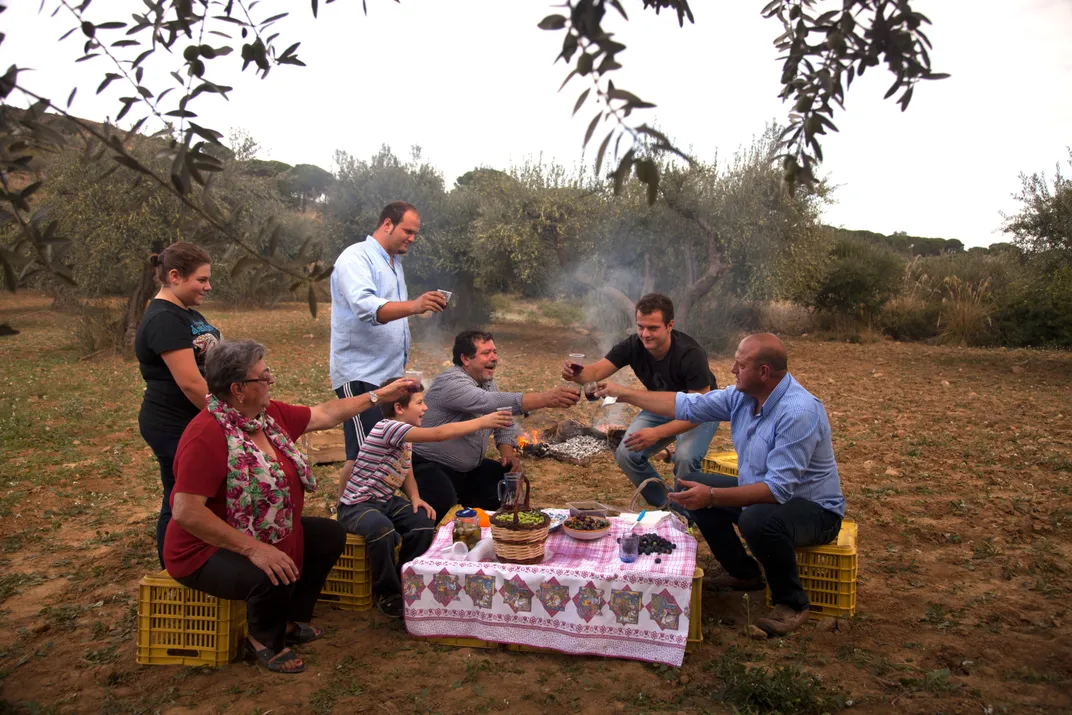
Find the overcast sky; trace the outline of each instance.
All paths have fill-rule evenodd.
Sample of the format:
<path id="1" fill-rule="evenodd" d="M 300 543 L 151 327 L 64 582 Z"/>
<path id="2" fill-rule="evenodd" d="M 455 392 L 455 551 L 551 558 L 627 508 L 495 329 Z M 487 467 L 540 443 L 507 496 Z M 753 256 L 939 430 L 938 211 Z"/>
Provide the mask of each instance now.
<path id="1" fill-rule="evenodd" d="M 299 54 L 308 67 L 278 67 L 262 82 L 249 73 L 211 73 L 236 89 L 229 102 L 204 94 L 193 106 L 201 123 L 223 130 L 241 126 L 263 145 L 262 157 L 293 163 L 314 163 L 331 170 L 337 148 L 367 159 L 385 142 L 404 158 L 414 144 L 443 172 L 448 188 L 457 176 L 476 166 L 506 167 L 539 156 L 571 166 L 582 160 L 581 140 L 594 108 L 569 117 L 582 85 L 576 80 L 558 94 L 566 69 L 554 63 L 563 34 L 538 30 L 535 23 L 554 10 L 549 2 L 525 0 L 368 0 L 369 17 L 363 17 L 359 0 L 321 4 L 320 19 L 313 21 L 308 1 L 264 0 L 257 9 L 261 18 L 276 8 L 293 13 L 280 24 L 279 49 L 301 39 Z M 933 70 L 953 74 L 950 79 L 918 86 L 907 113 L 882 97 L 891 79 L 877 67 L 852 87 L 845 100 L 848 111 L 834 117 L 841 131 L 825 139 L 823 172 L 838 187 L 824 220 L 848 228 L 960 239 L 970 246 L 1002 241 L 1000 211 L 1015 212 L 1019 172 L 1053 171 L 1072 139 L 1072 0 L 914 0 L 913 7 L 930 16 Z M 777 98 L 780 67 L 772 43 L 781 26 L 760 17 L 763 0 L 693 0 L 696 24 L 678 28 L 675 16 L 641 11 L 641 2 L 623 2 L 633 22 L 614 17 L 604 23 L 628 46 L 614 82 L 659 106 L 646 116 L 700 158 L 726 157 L 788 111 Z M 57 0 L 45 0 L 45 14 L 38 15 L 39 0 L 9 0 L 0 27 L 7 36 L 0 48 L 0 67 L 16 64 L 37 70 L 19 81 L 62 104 L 73 86 L 80 87 L 71 112 L 97 121 L 118 113 L 116 98 L 130 92 L 117 81 L 98 98 L 93 93 L 109 66 L 100 59 L 74 64 L 82 49 L 79 32 L 60 44 L 56 40 L 74 24 L 65 11 L 49 19 Z M 90 20 L 127 19 L 145 6 L 135 0 L 99 0 L 91 7 Z M 157 93 L 173 83 L 161 68 L 147 84 Z M 235 55 L 212 63 L 238 64 Z"/>

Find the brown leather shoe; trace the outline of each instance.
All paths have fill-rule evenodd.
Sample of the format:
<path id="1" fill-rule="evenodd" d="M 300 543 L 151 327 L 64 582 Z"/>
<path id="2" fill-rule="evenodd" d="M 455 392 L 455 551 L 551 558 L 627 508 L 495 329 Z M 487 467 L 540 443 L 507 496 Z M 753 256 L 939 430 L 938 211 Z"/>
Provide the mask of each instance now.
<path id="1" fill-rule="evenodd" d="M 719 573 L 711 576 L 705 576 L 703 582 L 705 587 L 720 590 L 750 591 L 761 590 L 765 588 L 765 584 L 762 578 L 758 577 L 743 579 L 735 577 L 725 571 Z"/>
<path id="2" fill-rule="evenodd" d="M 757 619 L 756 626 L 768 634 L 775 636 L 783 636 L 801 627 L 808 621 L 809 609 L 798 611 L 784 604 L 777 604 L 765 618 Z"/>

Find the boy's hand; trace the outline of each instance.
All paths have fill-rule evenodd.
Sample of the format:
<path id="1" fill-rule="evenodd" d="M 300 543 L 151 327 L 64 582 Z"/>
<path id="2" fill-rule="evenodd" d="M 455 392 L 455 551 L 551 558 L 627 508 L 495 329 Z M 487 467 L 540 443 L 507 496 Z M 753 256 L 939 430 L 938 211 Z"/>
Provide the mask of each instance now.
<path id="1" fill-rule="evenodd" d="M 424 508 L 429 518 L 434 522 L 436 517 L 436 512 L 429 504 L 418 497 L 412 503 L 414 513 L 416 514 L 420 508 Z"/>
<path id="2" fill-rule="evenodd" d="M 486 429 L 496 429 L 509 427 L 513 425 L 513 419 L 511 414 L 507 412 L 498 410 L 478 418 L 477 418 L 481 428 Z"/>

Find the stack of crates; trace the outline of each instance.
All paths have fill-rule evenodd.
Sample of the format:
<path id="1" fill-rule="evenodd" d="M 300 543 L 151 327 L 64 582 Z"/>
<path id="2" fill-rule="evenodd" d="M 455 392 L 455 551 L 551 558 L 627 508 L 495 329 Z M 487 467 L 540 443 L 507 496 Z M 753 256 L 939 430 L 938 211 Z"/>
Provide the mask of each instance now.
<path id="1" fill-rule="evenodd" d="M 187 588 L 172 579 L 165 570 L 157 574 L 144 577 L 139 585 L 137 663 L 150 665 L 221 666 L 235 660 L 246 635 L 246 607 L 244 602 L 218 599 L 205 593 Z"/>
<path id="2" fill-rule="evenodd" d="M 736 452 L 732 451 L 726 452 L 718 452 L 712 451 L 707 453 L 702 462 L 702 471 L 707 473 L 716 474 L 720 474 L 736 478 L 738 475 L 738 458 Z"/>
<path id="3" fill-rule="evenodd" d="M 858 552 L 857 548 L 858 528 L 856 522 L 850 519 L 844 519 L 836 542 L 829 545 L 797 548 L 796 557 L 802 585 L 811 604 L 809 618 L 814 621 L 825 617 L 849 618 L 855 615 L 858 565 Z M 769 587 L 766 593 L 768 606 L 772 605 Z"/>
<path id="4" fill-rule="evenodd" d="M 318 602 L 334 605 L 344 610 L 361 611 L 370 609 L 373 605 L 371 572 L 366 550 L 366 545 L 363 537 L 348 533 L 344 551 L 329 574 L 318 598 Z"/>

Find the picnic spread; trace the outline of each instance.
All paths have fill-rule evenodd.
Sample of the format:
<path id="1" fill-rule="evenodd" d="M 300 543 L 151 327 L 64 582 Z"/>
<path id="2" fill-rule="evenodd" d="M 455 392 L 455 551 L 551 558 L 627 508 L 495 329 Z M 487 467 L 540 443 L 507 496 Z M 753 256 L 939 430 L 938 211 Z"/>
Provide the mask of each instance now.
<path id="1" fill-rule="evenodd" d="M 691 590 L 696 563 L 697 542 L 677 519 L 666 517 L 651 527 L 644 522 L 635 530 L 656 534 L 674 545 L 671 553 L 641 555 L 633 564 L 619 560 L 619 537 L 634 530 L 634 522 L 611 516 L 611 528 L 605 537 L 581 541 L 556 528 L 547 536 L 543 560 L 533 564 L 502 563 L 485 550 L 480 561 L 460 560 L 451 552 L 453 523 L 441 527 L 427 553 L 403 565 L 402 575 L 405 624 L 412 636 L 467 638 L 556 650 L 565 653 L 625 658 L 681 666 L 689 632 Z M 482 528 L 482 537 L 491 537 L 491 528 Z"/>

